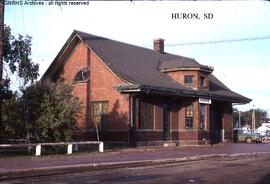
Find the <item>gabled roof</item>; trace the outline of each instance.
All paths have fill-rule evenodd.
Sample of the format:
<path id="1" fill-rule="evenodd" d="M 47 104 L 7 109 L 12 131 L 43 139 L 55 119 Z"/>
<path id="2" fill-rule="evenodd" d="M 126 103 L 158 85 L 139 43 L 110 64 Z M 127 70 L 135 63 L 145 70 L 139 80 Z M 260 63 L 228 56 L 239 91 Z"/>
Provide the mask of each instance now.
<path id="1" fill-rule="evenodd" d="M 119 77 L 130 83 L 129 85 L 121 85 L 116 88 L 120 91 L 125 92 L 129 89 L 157 89 L 163 92 L 174 91 L 175 95 L 182 95 L 187 96 L 193 93 L 196 96 L 207 96 L 212 98 L 217 97 L 228 97 L 229 101 L 240 103 L 246 103 L 251 100 L 231 91 L 211 74 L 209 79 L 210 91 L 204 92 L 206 91 L 193 90 L 182 85 L 175 81 L 166 74 L 160 71 L 161 70 L 170 67 L 194 67 L 206 69 L 212 69 L 204 65 L 201 65 L 193 59 L 177 55 L 166 53 L 162 54 L 153 50 L 129 44 L 94 35 L 75 30 L 70 37 L 42 78 L 45 79 L 55 74 L 61 65 L 60 57 L 72 42 L 78 38 L 86 44 L 90 49 L 94 51 L 103 62 Z"/>

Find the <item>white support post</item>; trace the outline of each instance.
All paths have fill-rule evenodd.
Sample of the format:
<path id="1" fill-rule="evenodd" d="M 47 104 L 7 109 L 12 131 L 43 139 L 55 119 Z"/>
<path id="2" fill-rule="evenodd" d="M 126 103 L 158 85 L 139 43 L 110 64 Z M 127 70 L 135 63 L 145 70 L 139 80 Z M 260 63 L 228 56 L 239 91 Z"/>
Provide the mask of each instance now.
<path id="1" fill-rule="evenodd" d="M 104 150 L 104 143 L 102 142 L 100 142 L 99 147 L 99 152 L 103 152 Z"/>
<path id="2" fill-rule="evenodd" d="M 72 154 L 72 144 L 68 144 L 67 149 L 67 154 Z"/>
<path id="3" fill-rule="evenodd" d="M 36 146 L 36 156 L 40 156 L 41 154 L 41 145 L 39 144 L 37 145 Z"/>
<path id="4" fill-rule="evenodd" d="M 225 140 L 225 130 L 223 129 L 221 129 L 221 141 L 224 142 Z"/>

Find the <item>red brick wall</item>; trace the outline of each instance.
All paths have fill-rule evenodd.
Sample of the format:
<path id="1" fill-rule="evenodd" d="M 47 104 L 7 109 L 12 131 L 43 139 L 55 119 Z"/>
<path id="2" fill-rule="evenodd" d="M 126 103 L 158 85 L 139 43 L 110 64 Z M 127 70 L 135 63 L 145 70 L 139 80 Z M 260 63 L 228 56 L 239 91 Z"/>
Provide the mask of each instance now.
<path id="1" fill-rule="evenodd" d="M 74 87 L 74 95 L 78 96 L 81 102 L 82 109 L 82 113 L 77 120 L 77 124 L 80 129 L 86 129 L 84 136 L 89 137 L 89 139 L 96 139 L 94 130 L 88 131 L 90 120 L 90 103 L 96 101 L 109 101 L 108 112 L 108 116 L 103 123 L 105 129 L 100 131 L 100 136 L 101 140 L 114 141 L 129 141 L 129 137 L 132 137 L 133 141 L 163 141 L 163 105 L 167 103 L 171 104 L 170 120 L 171 140 L 175 140 L 200 141 L 204 138 L 209 139 L 209 126 L 210 119 L 209 106 L 207 106 L 206 125 L 206 131 L 201 131 L 200 127 L 199 106 L 198 99 L 184 98 L 175 99 L 157 96 L 146 95 L 137 97 L 136 102 L 135 126 L 132 132 L 129 132 L 129 124 L 130 120 L 129 115 L 129 95 L 121 94 L 115 90 L 115 86 L 126 83 L 114 74 L 106 64 L 90 49 L 83 43 L 79 42 L 69 56 L 59 72 L 58 79 L 62 78 L 63 79 L 72 82 Z M 146 99 L 154 105 L 154 123 L 153 130 L 138 130 L 138 111 L 138 101 L 142 99 Z M 194 86 L 189 86 L 198 89 L 199 85 L 200 75 L 207 76 L 207 74 L 197 71 L 179 71 L 177 72 L 168 72 L 169 76 L 183 84 L 184 82 L 184 75 L 194 75 Z M 223 122 L 226 136 L 225 138 L 230 138 L 231 125 L 232 119 L 232 113 L 231 104 L 222 104 L 223 108 Z M 194 120 L 192 129 L 185 129 L 185 106 L 191 103 L 194 103 Z M 78 82 L 73 82 L 77 72 L 82 69 L 88 69 L 90 74 L 88 81 Z M 206 76 L 206 85 L 208 85 L 208 80 Z"/>
<path id="2" fill-rule="evenodd" d="M 209 139 L 208 130 L 209 132 L 209 108 L 207 105 L 206 110 L 206 128 L 205 130 L 201 130 L 200 127 L 200 105 L 198 101 L 199 100 L 197 100 L 193 102 L 194 108 L 194 113 L 193 128 L 191 129 L 186 129 L 185 126 L 185 107 L 186 103 L 184 103 L 179 113 L 179 117 L 180 129 L 178 133 L 178 139 L 183 140 L 202 140 L 203 138 L 208 139 Z M 176 132 L 175 134 L 177 135 Z"/>
<path id="3" fill-rule="evenodd" d="M 74 82 L 75 75 L 76 75 L 79 70 L 83 69 L 88 67 L 87 62 L 87 48 L 86 48 L 84 43 L 83 42 L 79 42 L 75 47 L 73 51 L 69 57 L 64 64 L 61 72 L 59 72 L 61 78 L 62 78 L 65 80 L 72 82 Z"/>
<path id="4" fill-rule="evenodd" d="M 136 142 L 145 141 L 162 141 L 163 139 L 163 132 L 161 131 L 138 131 L 140 132 L 135 132 L 134 138 L 136 139 Z"/>
<path id="5" fill-rule="evenodd" d="M 189 131 L 181 132 L 180 133 L 180 140 L 198 140 L 199 135 L 198 137 L 198 131 L 194 131 L 188 130 Z"/>
<path id="6" fill-rule="evenodd" d="M 193 75 L 194 77 L 194 81 L 193 85 L 186 86 L 194 89 L 198 89 L 198 71 L 173 71 L 171 72 L 166 72 L 170 77 L 181 84 L 185 85 L 185 77 L 183 76 L 188 75 Z"/>
<path id="7" fill-rule="evenodd" d="M 88 128 L 87 117 L 87 80 L 86 82 L 82 82 L 74 83 L 74 79 L 78 71 L 80 71 L 80 70 L 88 67 L 87 62 L 87 48 L 86 48 L 84 43 L 80 42 L 81 43 L 78 43 L 69 57 L 65 62 L 66 63 L 62 66 L 61 71 L 57 72 L 59 73 L 58 78 L 63 80 L 68 81 L 73 84 L 74 90 L 74 92 L 73 90 L 75 96 L 79 97 L 81 104 L 81 113 L 78 118 L 77 120 L 77 124 L 78 128 L 84 129 Z"/>
<path id="8" fill-rule="evenodd" d="M 76 96 L 80 99 L 81 105 L 81 112 L 82 112 L 77 120 L 77 124 L 78 128 L 83 129 L 87 129 L 89 126 L 88 119 L 89 121 L 89 112 L 87 107 L 89 103 L 87 103 L 87 86 L 88 88 L 87 82 L 84 82 L 80 83 L 74 84 L 74 91 L 73 91 L 75 96 Z"/>
<path id="9" fill-rule="evenodd" d="M 224 125 L 225 135 L 225 139 L 231 139 L 232 137 L 233 120 L 232 117 L 232 105 L 230 104 L 224 104 L 224 117 L 223 115 L 224 121 Z"/>
<path id="10" fill-rule="evenodd" d="M 206 131 L 200 131 L 199 110 L 199 105 L 198 100 L 194 99 L 186 99 L 182 98 L 177 100 L 172 100 L 160 97 L 149 97 L 151 96 L 145 97 L 140 97 L 141 101 L 145 98 L 153 104 L 154 104 L 154 130 L 137 130 L 136 136 L 138 140 L 136 141 L 146 141 L 147 137 L 149 141 L 163 141 L 163 104 L 167 102 L 171 104 L 170 121 L 171 136 L 171 140 L 202 140 L 203 138 L 208 139 L 210 138 L 208 130 L 209 126 L 209 107 L 207 107 L 206 120 L 207 124 L 206 125 Z M 195 108 L 193 129 L 185 129 L 185 108 L 188 103 L 189 105 L 192 100 Z M 137 118 L 136 123 L 137 128 L 139 123 Z"/>
<path id="11" fill-rule="evenodd" d="M 206 90 L 209 89 L 209 84 L 208 73 L 200 71 L 195 71 L 195 70 L 193 71 L 176 71 L 166 72 L 171 78 L 183 85 L 185 85 L 185 75 L 193 75 L 194 77 L 194 84 L 192 85 L 188 85 L 186 86 L 195 89 L 202 89 Z M 200 86 L 200 77 L 205 77 L 205 86 Z"/>
<path id="12" fill-rule="evenodd" d="M 210 113 L 210 105 L 206 105 L 206 129 L 201 131 L 200 126 L 199 105 L 198 99 L 183 98 L 175 99 L 171 99 L 163 97 L 145 96 L 137 97 L 142 100 L 145 98 L 149 101 L 150 100 L 154 106 L 154 123 L 155 125 L 153 130 L 135 130 L 134 135 L 134 139 L 137 141 L 148 141 L 147 144 L 152 141 L 163 141 L 163 110 L 162 108 L 164 103 L 171 103 L 170 121 L 171 135 L 171 141 L 177 142 L 177 140 L 179 144 L 203 144 L 211 142 L 211 131 L 210 120 L 211 122 Z M 221 116 L 223 117 L 225 132 L 225 139 L 230 139 L 232 125 L 231 122 L 231 104 L 227 103 L 219 103 L 217 104 L 210 104 L 215 108 L 221 108 Z M 193 102 L 195 110 L 194 119 L 194 125 L 192 129 L 185 129 L 185 106 Z M 220 129 L 216 131 L 218 134 L 222 131 Z M 221 121 L 216 121 L 212 123 L 221 123 Z M 136 127 L 139 122 L 137 118 L 136 123 Z M 220 125 L 215 125 L 217 129 Z"/>
<path id="13" fill-rule="evenodd" d="M 181 121 L 182 118 L 179 118 L 179 111 L 181 110 L 181 106 L 182 105 L 178 104 L 175 103 L 171 105 L 171 117 L 170 115 L 171 122 L 170 120 L 171 125 L 171 129 L 174 130 L 180 130 L 180 123 L 184 121 L 183 120 Z"/>
<path id="14" fill-rule="evenodd" d="M 117 77 L 98 57 L 92 50 L 90 53 L 90 101 L 105 101 L 103 100 L 109 101 L 109 116 L 104 124 L 107 129 L 129 129 L 129 95 L 124 95 L 116 91 L 114 87 L 120 84 L 125 83 Z"/>
<path id="15" fill-rule="evenodd" d="M 125 129 L 129 128 L 129 99 L 128 95 L 123 95 L 116 91 L 114 88 L 116 85 L 124 83 L 102 62 L 94 52 L 88 49 L 84 43 L 80 42 L 74 49 L 72 53 L 63 66 L 59 74 L 58 79 L 63 79 L 72 83 L 74 88 L 74 95 L 78 97 L 81 102 L 82 112 L 77 120 L 77 124 L 80 129 L 85 129 L 89 128 L 90 118 L 90 102 L 95 101 L 109 101 L 109 114 L 104 123 L 106 129 Z M 82 69 L 89 69 L 90 73 L 89 80 L 81 82 L 74 82 L 74 79 L 78 71 Z"/>
<path id="16" fill-rule="evenodd" d="M 200 128 L 200 105 L 198 101 L 198 98 L 197 100 L 193 99 L 181 99 L 174 105 L 171 114 L 171 123 L 172 131 L 174 132 L 172 136 L 173 139 L 188 140 L 199 140 L 203 138 L 205 138 L 209 139 L 208 130 L 209 132 L 210 122 L 210 109 L 208 104 L 206 107 L 206 129 L 202 131 Z M 190 87 L 194 89 L 205 89 L 205 90 L 209 88 L 209 84 L 208 73 L 194 70 L 195 71 L 178 71 L 166 72 L 170 77 L 181 84 L 185 85 L 184 84 L 185 75 L 193 75 L 194 77 L 194 84 L 186 87 Z M 186 105 L 191 104 L 189 103 L 193 101 L 194 109 L 194 115 L 193 128 L 191 129 L 186 129 L 185 126 L 185 109 Z M 200 86 L 200 76 L 205 77 L 205 86 Z M 178 106 L 178 111 L 177 113 L 174 109 Z"/>
<path id="17" fill-rule="evenodd" d="M 155 123 L 154 121 L 155 126 L 155 130 L 162 130 L 163 132 L 163 110 L 162 103 L 158 102 L 160 103 L 156 103 L 155 106 L 154 116 L 156 117 L 154 119 Z"/>
<path id="18" fill-rule="evenodd" d="M 108 67 L 92 50 L 87 48 L 84 43 L 80 42 L 76 47 L 59 72 L 58 78 L 73 82 L 74 90 L 74 94 L 80 98 L 82 107 L 82 113 L 77 122 L 78 127 L 82 129 L 89 129 L 90 113 L 90 102 L 97 101 L 108 101 L 109 103 L 108 109 L 109 114 L 104 123 L 105 130 L 100 132 L 101 138 L 105 140 L 128 140 L 129 121 L 129 95 L 119 94 L 114 87 L 125 82 L 115 75 Z M 206 125 L 206 131 L 200 131 L 199 110 L 199 106 L 198 99 L 184 98 L 176 99 L 154 96 L 145 96 L 143 97 L 138 97 L 136 101 L 137 107 L 135 117 L 135 131 L 133 137 L 136 141 L 163 141 L 163 104 L 167 103 L 171 104 L 170 120 L 171 138 L 173 140 L 200 140 L 203 138 L 209 138 L 208 134 L 209 124 Z M 153 130 L 138 130 L 138 103 L 138 99 L 142 99 L 145 98 L 154 105 L 154 126 Z M 187 130 L 185 127 L 185 106 L 192 101 L 195 109 L 193 129 Z M 191 74 L 195 76 L 195 84 L 198 88 L 199 72 L 182 71 L 181 75 L 175 71 L 167 74 L 176 80 L 184 82 L 184 74 Z M 230 104 L 226 104 L 224 111 L 224 127 L 227 135 L 231 129 L 231 108 Z M 85 68 L 89 69 L 90 75 L 88 81 L 80 82 L 74 82 L 74 78 L 78 71 Z M 114 132 L 118 132 L 119 131 L 123 133 L 114 139 L 115 138 L 109 136 Z M 206 117 L 208 124 L 210 120 L 209 113 L 209 107 L 207 107 L 207 115 Z"/>

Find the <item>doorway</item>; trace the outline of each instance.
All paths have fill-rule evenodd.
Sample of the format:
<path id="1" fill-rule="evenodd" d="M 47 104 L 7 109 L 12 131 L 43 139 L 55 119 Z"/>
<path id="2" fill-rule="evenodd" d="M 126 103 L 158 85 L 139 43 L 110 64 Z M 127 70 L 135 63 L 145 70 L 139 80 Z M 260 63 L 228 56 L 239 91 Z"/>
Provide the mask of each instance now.
<path id="1" fill-rule="evenodd" d="M 170 106 L 169 104 L 165 104 L 164 106 L 163 104 L 163 140 L 166 141 L 170 140 Z"/>
<path id="2" fill-rule="evenodd" d="M 216 144 L 221 142 L 221 127 L 222 121 L 221 106 L 220 108 L 219 104 L 212 104 L 210 108 L 211 119 L 210 124 L 210 132 L 211 144 Z"/>

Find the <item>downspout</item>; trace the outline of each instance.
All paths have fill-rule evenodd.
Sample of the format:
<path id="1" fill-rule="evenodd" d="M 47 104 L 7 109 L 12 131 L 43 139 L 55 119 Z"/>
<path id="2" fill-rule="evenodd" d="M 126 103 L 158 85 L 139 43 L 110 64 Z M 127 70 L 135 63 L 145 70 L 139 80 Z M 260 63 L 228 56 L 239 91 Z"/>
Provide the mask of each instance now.
<path id="1" fill-rule="evenodd" d="M 134 98 L 131 94 L 130 97 L 130 111 L 131 109 L 130 118 L 130 127 L 133 128 L 134 126 Z"/>
<path id="2" fill-rule="evenodd" d="M 128 135 L 128 144 L 130 144 L 131 140 L 131 135 L 129 135 L 133 133 L 132 132 L 134 125 L 134 98 L 131 94 L 129 97 L 129 102 L 130 106 L 129 110 L 130 108 L 130 121 Z"/>
<path id="3" fill-rule="evenodd" d="M 87 115 L 88 129 L 90 129 L 91 113 L 91 88 L 90 90 L 91 86 L 91 65 L 90 67 L 91 63 L 91 52 L 90 48 L 86 47 L 87 49 L 87 65 L 89 73 L 89 75 L 87 85 Z M 95 128 L 96 132 L 96 137 L 97 141 L 100 141 L 100 137 L 99 132 L 97 125 L 94 127 L 92 128 Z M 89 132 L 90 134 L 90 131 Z"/>
<path id="4" fill-rule="evenodd" d="M 91 96 L 90 93 L 90 79 L 91 79 L 90 75 L 91 77 L 90 72 L 90 49 L 86 47 L 87 49 L 87 62 L 88 78 L 87 84 L 86 95 L 86 100 L 87 98 L 86 107 L 87 105 L 86 112 L 87 110 L 86 114 L 87 128 L 90 129 L 90 120 L 91 122 L 90 115 L 91 115 L 90 112 L 91 114 L 90 109 L 91 111 L 90 106 L 90 99 L 91 101 L 90 96 Z"/>

